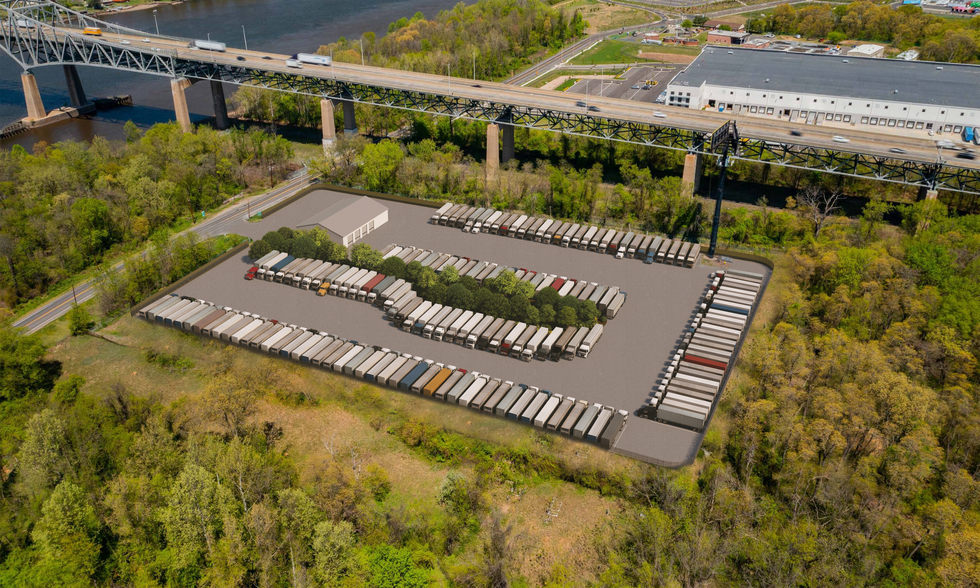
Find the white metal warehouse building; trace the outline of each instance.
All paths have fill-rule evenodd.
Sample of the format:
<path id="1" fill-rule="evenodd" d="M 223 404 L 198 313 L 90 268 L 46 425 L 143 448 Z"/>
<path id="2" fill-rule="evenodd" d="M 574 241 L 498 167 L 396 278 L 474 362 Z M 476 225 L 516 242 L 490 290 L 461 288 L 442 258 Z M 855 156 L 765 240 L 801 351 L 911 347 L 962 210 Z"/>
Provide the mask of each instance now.
<path id="1" fill-rule="evenodd" d="M 980 127 L 980 66 L 903 60 L 862 58 L 730 47 L 709 46 L 667 86 L 667 104 L 699 109 L 710 109 L 742 115 L 845 128 L 890 127 L 903 134 L 960 133 L 965 126 Z"/>
<path id="2" fill-rule="evenodd" d="M 369 233 L 377 229 L 388 221 L 388 208 L 370 198 L 362 195 L 343 199 L 325 210 L 309 218 L 297 226 L 301 229 L 308 229 L 318 226 L 326 230 L 332 240 L 346 246 L 350 246 Z"/>

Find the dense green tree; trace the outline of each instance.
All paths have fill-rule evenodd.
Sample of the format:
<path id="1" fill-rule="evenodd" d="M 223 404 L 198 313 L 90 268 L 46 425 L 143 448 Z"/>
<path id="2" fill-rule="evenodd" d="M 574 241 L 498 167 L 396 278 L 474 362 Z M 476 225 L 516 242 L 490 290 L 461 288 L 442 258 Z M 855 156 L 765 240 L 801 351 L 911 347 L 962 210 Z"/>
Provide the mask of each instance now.
<path id="1" fill-rule="evenodd" d="M 45 359 L 47 348 L 36 335 L 21 335 L 12 328 L 0 323 L 0 400 L 10 400 L 50 390 L 60 373 L 60 364 Z"/>
<path id="2" fill-rule="evenodd" d="M 592 327 L 597 322 L 599 315 L 598 309 L 595 303 L 586 299 L 585 301 L 579 301 L 577 308 L 577 321 L 580 326 Z"/>
<path id="3" fill-rule="evenodd" d="M 557 314 L 551 304 L 544 304 L 539 306 L 539 324 L 546 326 L 554 326 L 556 321 Z"/>
<path id="4" fill-rule="evenodd" d="M 405 274 L 407 280 L 413 283 L 417 283 L 422 267 L 421 263 L 418 261 L 413 261 L 406 265 Z"/>
<path id="5" fill-rule="evenodd" d="M 474 295 L 461 284 L 458 283 L 451 286 L 447 289 L 445 300 L 445 304 L 454 308 L 469 309 L 473 308 Z"/>
<path id="6" fill-rule="evenodd" d="M 515 273 L 509 270 L 504 270 L 497 275 L 493 280 L 486 280 L 487 286 L 492 292 L 501 294 L 505 296 L 512 296 L 518 282 Z"/>
<path id="7" fill-rule="evenodd" d="M 392 256 L 383 261 L 378 271 L 387 276 L 394 276 L 399 279 L 405 279 L 407 274 L 406 269 L 406 265 L 402 259 Z"/>
<path id="8" fill-rule="evenodd" d="M 574 306 L 563 306 L 558 312 L 555 319 L 555 325 L 564 328 L 568 328 L 576 325 L 578 320 L 576 310 Z"/>
<path id="9" fill-rule="evenodd" d="M 323 584 L 329 584 L 334 583 L 346 576 L 354 564 L 354 550 L 356 543 L 353 525 L 346 521 L 336 523 L 329 521 L 321 521 L 314 529 L 312 545 L 314 556 L 314 564 L 313 569 L 315 577 Z"/>
<path id="10" fill-rule="evenodd" d="M 259 239 L 252 242 L 249 249 L 249 256 L 253 261 L 257 261 L 274 250 L 272 246 L 268 242 L 263 239 Z"/>
<path id="11" fill-rule="evenodd" d="M 98 562 L 100 549 L 97 540 L 100 525 L 94 509 L 89 503 L 82 488 L 68 481 L 61 481 L 41 508 L 41 516 L 32 532 L 32 538 L 41 556 L 42 577 L 46 575 L 49 582 L 53 580 L 59 585 L 88 585 L 87 580 L 95 573 Z"/>
<path id="12" fill-rule="evenodd" d="M 360 157 L 360 162 L 364 172 L 365 185 L 367 189 L 382 192 L 390 192 L 395 186 L 397 169 L 405 156 L 399 144 L 389 139 L 385 139 L 376 144 L 370 144 L 365 147 Z"/>
<path id="13" fill-rule="evenodd" d="M 66 378 L 61 380 L 56 383 L 52 390 L 55 400 L 64 405 L 69 405 L 75 402 L 79 394 L 82 387 L 85 383 L 85 378 L 79 375 L 71 374 Z"/>
<path id="14" fill-rule="evenodd" d="M 70 335 L 75 336 L 85 334 L 93 326 L 94 322 L 88 311 L 83 307 L 78 305 L 74 305 L 68 314 L 69 330 Z"/>
<path id="15" fill-rule="evenodd" d="M 479 309 L 484 314 L 500 318 L 508 318 L 512 313 L 509 300 L 503 294 L 493 293 Z"/>
<path id="16" fill-rule="evenodd" d="M 537 292 L 535 296 L 535 302 L 539 309 L 542 309 L 544 305 L 550 305 L 553 309 L 557 306 L 560 299 L 557 290 L 549 286 Z"/>
<path id="17" fill-rule="evenodd" d="M 222 513 L 230 507 L 233 500 L 229 491 L 219 483 L 215 476 L 202 467 L 189 463 L 184 468 L 174 483 L 166 507 L 161 510 L 161 519 L 168 544 L 173 547 L 177 569 L 194 565 L 200 556 L 213 557 L 216 543 L 222 527 Z"/>
<path id="18" fill-rule="evenodd" d="M 523 322 L 528 320 L 529 314 L 532 307 L 527 297 L 521 293 L 516 293 L 509 298 L 510 315 L 505 318 L 507 318 Z"/>
<path id="19" fill-rule="evenodd" d="M 378 271 L 384 261 L 385 261 L 380 251 L 375 249 L 367 243 L 359 243 L 352 248 L 350 254 L 350 258 L 353 264 L 361 268 L 373 271 Z"/>
<path id="20" fill-rule="evenodd" d="M 447 286 L 451 286 L 460 280 L 459 270 L 454 266 L 448 266 L 441 271 L 439 275 L 440 280 Z"/>
<path id="21" fill-rule="evenodd" d="M 308 235 L 302 235 L 293 240 L 290 250 L 290 254 L 297 258 L 313 258 L 317 251 L 317 246 L 313 238 Z"/>

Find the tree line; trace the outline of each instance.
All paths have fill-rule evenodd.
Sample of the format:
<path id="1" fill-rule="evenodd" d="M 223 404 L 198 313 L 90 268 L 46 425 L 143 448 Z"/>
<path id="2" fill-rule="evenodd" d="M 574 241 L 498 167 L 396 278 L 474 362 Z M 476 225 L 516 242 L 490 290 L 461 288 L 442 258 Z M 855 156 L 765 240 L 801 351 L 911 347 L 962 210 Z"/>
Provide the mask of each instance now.
<path id="1" fill-rule="evenodd" d="M 207 127 L 199 127 L 196 133 L 184 134 L 176 124 L 158 124 L 144 133 L 130 123 L 126 125 L 127 141 L 114 144 L 98 136 L 90 143 L 67 141 L 51 146 L 39 142 L 31 154 L 18 145 L 0 152 L 0 290 L 0 299 L 10 307 L 44 293 L 54 285 L 100 263 L 103 259 L 137 247 L 190 222 L 247 188 L 279 181 L 293 152 L 290 143 L 259 130 L 219 133 Z"/>
<path id="2" fill-rule="evenodd" d="M 419 261 L 406 262 L 395 256 L 384 259 L 380 251 L 365 243 L 358 243 L 351 248 L 349 257 L 344 247 L 330 240 L 326 232 L 318 227 L 305 231 L 283 227 L 268 233 L 251 244 L 249 256 L 255 260 L 274 250 L 288 253 L 297 258 L 309 258 L 345 264 L 405 280 L 413 284 L 418 295 L 430 302 L 533 325 L 564 328 L 585 326 L 590 327 L 600 320 L 600 314 L 595 302 L 579 300 L 572 296 L 560 297 L 554 288 L 548 287 L 536 293 L 529 281 L 519 282 L 514 271 L 502 270 L 495 278 L 484 280 L 482 286 L 471 276 L 460 276 L 457 268 L 451 266 L 438 273 L 432 267 L 423 267 Z"/>
<path id="3" fill-rule="evenodd" d="M 781 4 L 764 15 L 747 20 L 747 31 L 758 33 L 799 34 L 806 37 L 824 39 L 835 44 L 847 39 L 874 41 L 892 44 L 903 50 L 918 47 L 924 60 L 960 63 L 976 62 L 980 57 L 980 15 L 969 19 L 945 18 L 938 15 L 925 13 L 920 6 L 902 6 L 895 8 L 887 4 L 877 4 L 864 0 L 838 5 L 819 3 L 804 4 L 798 7 L 788 4 Z"/>

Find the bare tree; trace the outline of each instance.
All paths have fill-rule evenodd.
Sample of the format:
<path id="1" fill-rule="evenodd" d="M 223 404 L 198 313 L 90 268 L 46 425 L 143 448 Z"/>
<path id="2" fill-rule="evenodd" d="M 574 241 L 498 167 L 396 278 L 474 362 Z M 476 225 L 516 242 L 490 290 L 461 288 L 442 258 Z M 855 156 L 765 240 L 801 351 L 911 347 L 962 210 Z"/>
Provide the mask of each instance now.
<path id="1" fill-rule="evenodd" d="M 802 215 L 813 223 L 814 238 L 818 237 L 820 231 L 828 218 L 839 209 L 838 204 L 844 196 L 842 192 L 838 189 L 828 192 L 819 185 L 809 184 L 800 190 L 797 197 L 798 209 Z"/>

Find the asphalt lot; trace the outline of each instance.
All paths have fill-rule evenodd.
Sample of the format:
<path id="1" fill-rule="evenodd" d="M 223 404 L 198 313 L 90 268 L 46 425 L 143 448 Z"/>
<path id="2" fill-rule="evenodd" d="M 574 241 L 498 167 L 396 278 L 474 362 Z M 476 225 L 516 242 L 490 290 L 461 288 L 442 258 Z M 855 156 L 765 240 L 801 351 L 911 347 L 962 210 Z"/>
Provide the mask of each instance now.
<path id="1" fill-rule="evenodd" d="M 679 72 L 681 68 L 657 67 L 643 67 L 632 67 L 621 79 L 611 80 L 591 79 L 582 79 L 566 91 L 590 96 L 601 96 L 648 103 L 653 103 L 674 76 Z M 654 80 L 658 83 L 648 90 L 642 90 L 643 85 Z M 636 90 L 631 86 L 640 86 Z"/>
<path id="2" fill-rule="evenodd" d="M 699 266 L 692 269 L 657 264 L 647 265 L 638 260 L 615 260 L 613 256 L 485 234 L 466 234 L 457 229 L 428 224 L 433 208 L 380 200 L 389 210 L 389 222 L 367 236 L 366 241 L 378 249 L 392 243 L 407 245 L 616 286 L 629 294 L 617 317 L 609 322 L 599 343 L 587 359 L 526 362 L 413 335 L 391 326 L 378 308 L 365 303 L 331 296 L 318 297 L 312 292 L 273 282 L 243 280 L 249 262 L 244 257 L 227 261 L 177 291 L 179 293 L 325 331 L 369 345 L 378 345 L 507 380 L 519 382 L 634 413 L 650 397 L 668 364 L 685 325 L 692 319 L 698 302 L 707 289 L 711 267 Z M 632 416 L 619 445 L 633 452 L 652 456 L 664 463 L 680 463 L 700 445 L 700 434 Z M 230 230 L 256 238 L 283 225 L 293 227 L 347 195 L 317 190 L 259 223 L 244 223 Z M 757 264 L 735 261 L 730 267 L 758 272 L 768 271 Z"/>

